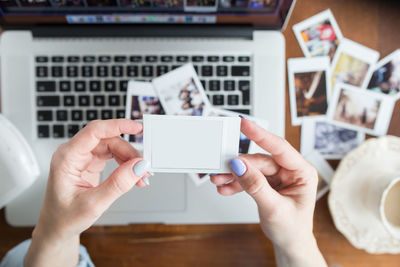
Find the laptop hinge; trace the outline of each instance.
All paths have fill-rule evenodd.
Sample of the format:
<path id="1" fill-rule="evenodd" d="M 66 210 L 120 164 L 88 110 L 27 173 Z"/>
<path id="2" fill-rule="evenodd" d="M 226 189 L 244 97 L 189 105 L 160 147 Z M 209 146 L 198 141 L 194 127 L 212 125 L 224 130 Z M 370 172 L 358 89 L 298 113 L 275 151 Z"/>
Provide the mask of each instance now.
<path id="1" fill-rule="evenodd" d="M 253 27 L 249 25 L 174 25 L 91 25 L 55 25 L 53 26 L 35 26 L 31 28 L 33 36 L 41 38 L 56 37 L 60 38 L 65 37 L 71 38 L 72 37 L 136 37 L 210 37 L 229 38 L 241 38 L 252 39 Z"/>

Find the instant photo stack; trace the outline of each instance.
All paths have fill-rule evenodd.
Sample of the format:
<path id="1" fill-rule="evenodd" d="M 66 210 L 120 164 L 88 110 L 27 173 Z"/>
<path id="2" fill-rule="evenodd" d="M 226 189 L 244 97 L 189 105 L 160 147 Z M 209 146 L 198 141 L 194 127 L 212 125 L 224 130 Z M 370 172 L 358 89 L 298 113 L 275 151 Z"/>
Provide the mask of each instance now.
<path id="1" fill-rule="evenodd" d="M 187 64 L 180 67 L 152 80 L 152 82 L 135 81 L 133 80 L 128 83 L 128 88 L 126 106 L 126 118 L 137 120 L 141 120 L 144 114 L 171 115 L 200 116 L 226 117 L 239 116 L 239 113 L 221 109 L 214 108 L 209 101 L 202 85 L 192 64 Z M 241 133 L 239 148 L 239 153 L 243 154 L 259 152 L 263 150 Z M 209 179 L 209 174 L 187 173 L 196 185 L 201 185 Z M 143 135 L 129 135 L 124 137 L 139 149 L 143 148 Z M 246 114 L 246 118 L 256 123 L 263 128 L 268 128 L 268 124 L 266 121 L 251 117 Z M 193 140 L 193 142 L 201 142 L 201 140 Z"/>
<path id="2" fill-rule="evenodd" d="M 331 11 L 329 9 L 293 26 L 294 33 L 306 58 L 294 58 L 288 60 L 288 76 L 292 125 L 301 125 L 301 153 L 307 158 L 313 158 L 313 163 L 320 173 L 322 183 L 329 182 L 333 172 L 327 171 L 325 163 L 321 168 L 321 159 L 340 159 L 348 152 L 365 140 L 365 134 L 377 136 L 385 135 L 391 121 L 394 104 L 400 97 L 400 50 L 397 50 L 378 62 L 379 52 L 344 38 Z"/>

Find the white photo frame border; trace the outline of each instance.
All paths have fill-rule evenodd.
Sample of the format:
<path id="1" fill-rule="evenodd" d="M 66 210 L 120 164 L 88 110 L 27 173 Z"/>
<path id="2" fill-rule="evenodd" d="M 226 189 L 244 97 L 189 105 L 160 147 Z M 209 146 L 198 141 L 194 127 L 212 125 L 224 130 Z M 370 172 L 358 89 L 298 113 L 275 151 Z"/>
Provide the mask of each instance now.
<path id="1" fill-rule="evenodd" d="M 294 127 L 302 124 L 303 118 L 308 117 L 316 118 L 325 117 L 326 115 L 307 116 L 299 117 L 297 115 L 297 104 L 295 92 L 295 80 L 294 78 L 295 74 L 300 73 L 311 72 L 324 71 L 325 73 L 326 90 L 327 104 L 329 105 L 331 93 L 331 84 L 330 79 L 331 75 L 330 70 L 330 59 L 327 55 L 323 57 L 299 58 L 292 58 L 288 59 L 288 76 L 289 90 L 290 104 L 291 122 Z"/>
<path id="2" fill-rule="evenodd" d="M 368 64 L 369 67 L 365 75 L 364 80 L 359 88 L 365 89 L 370 81 L 373 71 L 377 62 L 379 58 L 379 52 L 363 45 L 346 38 L 343 38 L 338 47 L 332 62 L 331 67 L 331 77 L 334 78 L 334 71 L 335 69 L 341 54 L 343 53 L 347 54 L 364 62 Z M 337 82 L 335 81 L 332 87 L 334 87 Z"/>
<path id="3" fill-rule="evenodd" d="M 362 131 L 368 134 L 376 136 L 385 135 L 389 127 L 395 102 L 395 98 L 390 96 L 375 92 L 363 89 L 347 84 L 341 83 L 335 84 L 335 86 L 331 102 L 328 108 L 327 118 L 331 121 L 338 125 L 349 129 L 353 129 L 357 131 Z M 365 94 L 380 101 L 380 105 L 379 109 L 373 129 L 370 129 L 335 120 L 334 119 L 334 114 L 339 100 L 340 94 L 343 90 L 346 90 L 360 94 Z"/>

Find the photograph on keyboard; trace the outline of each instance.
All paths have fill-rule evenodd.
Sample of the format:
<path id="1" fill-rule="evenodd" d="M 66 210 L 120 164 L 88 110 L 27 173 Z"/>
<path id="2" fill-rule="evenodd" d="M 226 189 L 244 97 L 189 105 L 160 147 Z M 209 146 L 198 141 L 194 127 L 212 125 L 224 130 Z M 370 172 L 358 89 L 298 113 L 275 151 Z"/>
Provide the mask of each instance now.
<path id="1" fill-rule="evenodd" d="M 289 90 L 291 110 L 292 125 L 301 125 L 303 118 L 313 116 L 311 117 L 325 116 L 327 110 L 330 92 L 331 91 L 329 82 L 330 72 L 330 64 L 329 57 L 317 57 L 313 58 L 294 58 L 288 60 L 288 68 Z"/>
<path id="2" fill-rule="evenodd" d="M 211 105 L 204 91 L 204 89 L 200 81 L 192 64 L 186 64 L 181 67 L 154 79 L 152 83 L 157 93 L 165 112 L 170 115 L 202 116 L 207 108 Z"/>

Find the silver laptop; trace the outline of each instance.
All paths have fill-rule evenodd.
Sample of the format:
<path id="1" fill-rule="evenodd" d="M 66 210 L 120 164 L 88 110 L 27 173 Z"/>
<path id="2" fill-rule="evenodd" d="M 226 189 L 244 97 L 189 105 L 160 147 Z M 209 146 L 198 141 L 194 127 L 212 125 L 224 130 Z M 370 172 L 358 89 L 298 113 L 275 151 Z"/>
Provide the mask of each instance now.
<path id="1" fill-rule="evenodd" d="M 2 112 L 21 131 L 34 151 L 41 168 L 41 175 L 34 185 L 6 207 L 6 219 L 11 225 L 20 226 L 34 225 L 38 218 L 47 180 L 51 155 L 61 143 L 66 141 L 91 120 L 125 117 L 124 110 L 127 82 L 132 79 L 148 80 L 188 62 L 192 62 L 196 69 L 212 104 L 217 107 L 253 115 L 269 121 L 269 130 L 284 137 L 285 113 L 285 91 L 284 80 L 285 42 L 280 30 L 284 28 L 294 4 L 293 0 L 200 0 L 194 1 L 166 0 L 5 0 L 0 2 L 2 27 L 5 31 L 1 36 L 1 96 Z M 216 223 L 250 223 L 258 221 L 257 209 L 253 201 L 244 192 L 230 197 L 220 197 L 211 181 L 197 187 L 185 174 L 157 174 L 150 179 L 151 185 L 143 189 L 135 188 L 123 196 L 98 220 L 97 224 L 158 223 L 175 224 Z M 116 166 L 110 161 L 102 175 L 104 180 Z"/>

